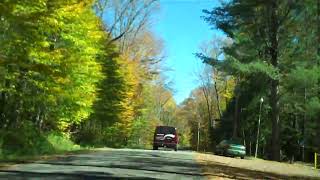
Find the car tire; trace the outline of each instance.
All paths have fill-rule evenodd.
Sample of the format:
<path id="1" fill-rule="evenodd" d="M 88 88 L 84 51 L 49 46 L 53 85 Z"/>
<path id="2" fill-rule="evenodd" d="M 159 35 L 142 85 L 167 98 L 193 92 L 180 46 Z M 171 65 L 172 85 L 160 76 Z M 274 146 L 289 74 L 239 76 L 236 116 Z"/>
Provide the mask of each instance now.
<path id="1" fill-rule="evenodd" d="M 220 153 L 219 149 L 216 149 L 214 152 L 215 155 L 221 155 L 221 151 Z"/>
<path id="2" fill-rule="evenodd" d="M 174 151 L 177 151 L 178 149 L 176 145 L 174 148 Z"/>
<path id="3" fill-rule="evenodd" d="M 241 156 L 241 159 L 244 159 L 244 156 Z"/>
<path id="4" fill-rule="evenodd" d="M 225 150 L 223 151 L 222 152 L 222 156 L 226 156 L 227 157 L 228 156 Z"/>
<path id="5" fill-rule="evenodd" d="M 157 146 L 153 146 L 153 150 L 158 150 L 158 147 Z"/>

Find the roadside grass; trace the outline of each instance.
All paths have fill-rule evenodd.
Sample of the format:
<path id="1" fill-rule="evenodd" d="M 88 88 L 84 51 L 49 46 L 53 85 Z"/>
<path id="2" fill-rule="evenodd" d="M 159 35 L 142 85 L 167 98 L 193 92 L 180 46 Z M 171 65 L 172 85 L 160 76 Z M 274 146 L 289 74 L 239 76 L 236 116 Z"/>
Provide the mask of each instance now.
<path id="1" fill-rule="evenodd" d="M 73 142 L 67 137 L 61 134 L 55 133 L 50 133 L 47 137 L 48 142 L 53 146 L 53 149 L 55 153 L 70 151 L 74 151 L 81 150 L 81 149 L 80 145 L 78 145 Z"/>
<path id="2" fill-rule="evenodd" d="M 0 143 L 0 167 L 3 166 L 14 163 L 23 163 L 35 160 L 49 159 L 57 155 L 80 153 L 86 152 L 91 150 L 91 147 L 82 147 L 78 145 L 71 141 L 69 137 L 61 133 L 53 132 L 45 134 L 33 133 L 26 135 L 22 134 L 16 135 L 16 133 L 7 132 L 1 134 Z"/>

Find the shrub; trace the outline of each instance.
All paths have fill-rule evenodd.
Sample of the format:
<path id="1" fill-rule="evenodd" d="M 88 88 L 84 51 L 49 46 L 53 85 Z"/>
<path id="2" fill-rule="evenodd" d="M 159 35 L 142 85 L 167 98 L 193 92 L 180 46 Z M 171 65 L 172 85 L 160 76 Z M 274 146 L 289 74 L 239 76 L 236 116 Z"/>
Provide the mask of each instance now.
<path id="1" fill-rule="evenodd" d="M 50 153 L 54 151 L 54 149 L 50 142 L 48 142 L 46 136 L 41 133 L 38 131 L 34 130 L 34 127 L 29 123 L 24 123 L 21 127 L 14 129 L 9 129 L 5 131 L 0 132 L 1 142 L 2 155 L 6 156 L 13 155 L 21 156 L 26 155 L 30 155 L 45 154 Z"/>
<path id="2" fill-rule="evenodd" d="M 35 130 L 31 123 L 25 123 L 20 127 L 16 129 L 10 129 L 0 132 L 0 155 L 4 158 L 27 156 L 42 155 L 47 154 L 51 154 L 69 151 L 75 150 L 79 150 L 80 146 L 71 141 L 68 136 L 58 132 L 42 133 L 39 131 Z"/>
<path id="3" fill-rule="evenodd" d="M 68 151 L 79 150 L 80 148 L 80 146 L 75 144 L 76 143 L 72 142 L 68 136 L 61 133 L 56 132 L 52 132 L 48 134 L 47 137 L 48 142 L 52 145 L 56 152 L 61 152 Z"/>

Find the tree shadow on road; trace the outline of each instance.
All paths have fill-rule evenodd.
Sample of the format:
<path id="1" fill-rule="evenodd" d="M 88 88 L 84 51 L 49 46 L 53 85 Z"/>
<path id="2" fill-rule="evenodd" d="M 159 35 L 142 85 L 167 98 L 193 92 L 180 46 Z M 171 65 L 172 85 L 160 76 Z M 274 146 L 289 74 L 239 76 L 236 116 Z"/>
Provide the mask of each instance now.
<path id="1" fill-rule="evenodd" d="M 103 153 L 88 154 L 67 156 L 58 159 L 45 161 L 37 161 L 33 163 L 22 165 L 22 168 L 16 171 L 0 171 L 0 180 L 4 177 L 11 179 L 18 177 L 28 177 L 28 179 L 40 178 L 51 179 L 56 179 L 53 177 L 61 177 L 60 179 L 119 179 L 153 179 L 165 177 L 185 177 L 193 179 L 201 179 L 204 175 L 202 174 L 201 167 L 195 160 L 176 157 L 174 153 L 170 155 L 158 153 L 158 152 L 147 153 L 133 152 L 135 153 L 125 152 L 105 152 Z M 122 172 L 126 175 L 124 178 L 122 173 L 118 174 L 117 173 Z M 29 169 L 36 169 L 40 171 L 38 172 Z M 29 165 L 29 168 L 24 168 L 27 166 Z M 83 171 L 79 171 L 80 168 Z"/>
<path id="2" fill-rule="evenodd" d="M 138 176 L 132 177 L 123 177 L 114 175 L 114 174 L 102 172 L 95 172 L 79 171 L 75 171 L 71 173 L 67 173 L 49 172 L 38 172 L 18 171 L 14 171 L 10 170 L 12 171 L 0 171 L 0 179 L 17 179 L 15 180 L 21 179 L 25 180 L 26 179 L 45 179 L 47 180 L 52 179 L 57 180 L 55 179 L 82 180 L 80 179 L 86 180 L 90 180 L 95 179 L 93 180 L 112 179 L 150 179 L 152 180 L 156 178 L 150 178 Z"/>

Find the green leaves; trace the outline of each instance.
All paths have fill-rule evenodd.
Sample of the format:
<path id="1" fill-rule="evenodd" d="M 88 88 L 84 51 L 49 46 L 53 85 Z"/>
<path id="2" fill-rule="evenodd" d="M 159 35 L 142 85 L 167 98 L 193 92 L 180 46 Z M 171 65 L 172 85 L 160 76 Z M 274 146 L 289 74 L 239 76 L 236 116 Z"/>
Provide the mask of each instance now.
<path id="1" fill-rule="evenodd" d="M 319 147 L 320 140 L 316 145 L 313 134 L 320 129 L 314 125 L 319 124 L 318 118 L 320 113 L 319 106 L 319 82 L 320 77 L 319 60 L 319 52 L 317 48 L 319 32 L 318 13 L 317 1 L 301 1 L 297 2 L 274 0 L 276 1 L 234 0 L 211 10 L 204 11 L 206 15 L 205 19 L 210 25 L 223 31 L 228 37 L 232 38 L 232 43 L 223 47 L 223 58 L 212 57 L 201 54 L 196 54 L 202 61 L 227 74 L 233 76 L 238 80 L 234 93 L 239 95 L 240 107 L 246 109 L 242 114 L 241 126 L 246 130 L 250 127 L 255 128 L 257 109 L 259 109 L 259 98 L 264 97 L 265 120 L 266 132 L 272 131 L 273 137 L 270 133 L 263 134 L 266 143 L 272 139 L 272 144 L 277 145 L 281 139 L 284 150 L 287 151 L 291 140 L 298 141 L 306 140 L 311 146 Z M 225 113 L 225 118 L 231 117 L 235 118 L 234 112 L 240 110 L 234 109 L 232 101 Z M 278 122 L 282 122 L 284 129 L 284 137 L 278 136 L 278 131 L 281 127 Z M 279 156 L 279 151 L 278 147 L 274 146 L 273 154 L 277 153 Z M 296 134 L 304 134 L 303 138 Z M 252 134 L 249 129 L 246 133 Z M 244 138 L 249 137 L 243 134 Z"/>
<path id="2" fill-rule="evenodd" d="M 309 116 L 316 118 L 318 118 L 317 115 L 320 111 L 320 101 L 319 97 L 313 97 L 307 102 L 306 107 L 306 114 L 307 112 Z"/>
<path id="3" fill-rule="evenodd" d="M 5 94 L 6 98 L 0 98 L 1 102 L 7 101 L 5 107 L 1 113 L 3 117 L 11 118 L 6 122 L 21 123 L 4 114 L 12 112 L 14 108 L 21 109 L 15 118 L 19 118 L 24 122 L 24 117 L 31 113 L 30 121 L 37 123 L 41 120 L 41 126 L 46 126 L 46 124 L 55 124 L 58 126 L 52 128 L 68 132 L 69 128 L 73 123 L 78 124 L 86 119 L 92 111 L 92 105 L 96 98 L 97 84 L 102 78 L 101 65 L 97 56 L 102 53 L 103 41 L 104 33 L 100 26 L 100 22 L 91 8 L 91 4 L 68 2 L 57 0 L 49 2 L 40 1 L 27 1 L 4 2 L 0 3 L 0 7 L 6 9 L 0 13 L 2 18 L 1 23 L 6 25 L 0 27 L 0 31 L 4 33 L 0 40 L 0 44 L 3 48 L 0 52 L 5 58 L 0 59 L 4 62 L 0 64 L 7 71 L 2 75 L 5 80 L 0 82 L 0 87 L 3 89 L 0 93 Z M 17 98 L 20 97 L 21 105 L 17 106 Z M 37 112 L 41 112 L 39 116 Z"/>
<path id="4" fill-rule="evenodd" d="M 241 74 L 245 76 L 247 75 L 256 74 L 262 74 L 272 79 L 279 79 L 279 72 L 278 68 L 276 68 L 269 64 L 260 60 L 261 61 L 256 61 L 248 63 L 242 63 L 236 59 L 232 57 L 228 57 L 225 61 L 222 67 L 224 67 L 224 69 L 230 69 L 232 74 L 236 75 L 237 74 Z"/>
<path id="5" fill-rule="evenodd" d="M 293 87 L 301 89 L 314 87 L 317 83 L 319 81 L 320 77 L 319 73 L 320 71 L 319 67 L 315 66 L 311 67 L 311 68 L 300 66 L 298 66 L 298 67 L 294 69 L 288 74 L 287 78 L 289 87 L 293 88 Z"/>

